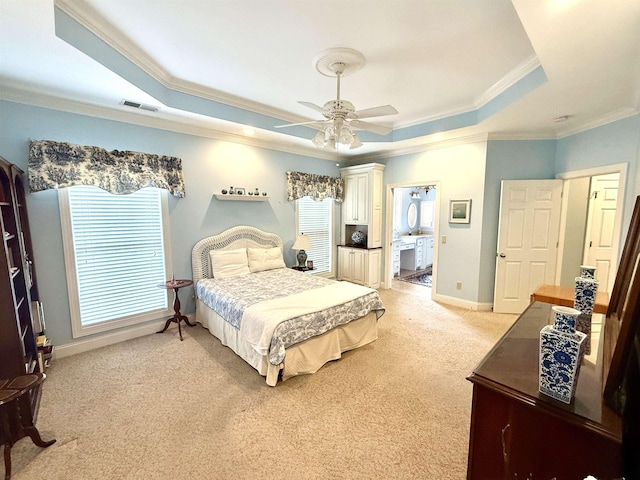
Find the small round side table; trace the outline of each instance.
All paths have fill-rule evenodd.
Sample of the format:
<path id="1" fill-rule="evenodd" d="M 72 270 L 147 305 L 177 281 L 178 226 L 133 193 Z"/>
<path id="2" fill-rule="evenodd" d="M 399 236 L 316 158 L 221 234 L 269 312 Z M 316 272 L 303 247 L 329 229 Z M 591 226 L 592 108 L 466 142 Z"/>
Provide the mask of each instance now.
<path id="1" fill-rule="evenodd" d="M 46 379 L 45 373 L 34 373 L 21 375 L 10 379 L 0 379 L 0 446 L 4 446 L 5 480 L 9 480 L 11 476 L 11 449 L 17 441 L 27 436 L 31 438 L 32 442 L 39 447 L 45 448 L 53 444 L 57 440 L 44 441 L 34 425 L 29 392 Z"/>
<path id="2" fill-rule="evenodd" d="M 183 340 L 181 329 L 181 321 L 184 320 L 186 324 L 193 327 L 195 324 L 190 323 L 187 317 L 181 314 L 180 310 L 179 289 L 193 284 L 193 280 L 183 279 L 173 279 L 162 284 L 159 284 L 158 287 L 168 289 L 174 289 L 174 315 L 167 320 L 163 329 L 156 333 L 162 333 L 166 331 L 171 323 L 174 322 L 178 324 L 180 340 Z"/>

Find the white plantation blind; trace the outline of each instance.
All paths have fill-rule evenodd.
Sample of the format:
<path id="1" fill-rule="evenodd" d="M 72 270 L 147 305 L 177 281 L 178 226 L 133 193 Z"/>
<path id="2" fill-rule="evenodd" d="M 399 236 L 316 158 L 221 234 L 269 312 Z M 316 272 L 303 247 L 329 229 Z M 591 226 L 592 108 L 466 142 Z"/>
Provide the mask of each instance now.
<path id="1" fill-rule="evenodd" d="M 161 191 L 155 188 L 145 188 L 129 195 L 113 195 L 95 187 L 75 186 L 65 190 L 68 197 L 68 218 L 72 233 L 80 324 L 84 327 L 151 312 L 167 310 L 167 291 L 157 285 L 165 282 L 167 277 L 165 255 Z"/>
<path id="2" fill-rule="evenodd" d="M 303 233 L 308 236 L 312 246 L 311 250 L 306 250 L 307 256 L 307 260 L 312 260 L 314 264 L 315 273 L 330 273 L 332 269 L 333 243 L 333 218 L 334 198 L 327 198 L 321 201 L 315 201 L 309 197 L 304 197 L 297 200 L 297 234 Z"/>

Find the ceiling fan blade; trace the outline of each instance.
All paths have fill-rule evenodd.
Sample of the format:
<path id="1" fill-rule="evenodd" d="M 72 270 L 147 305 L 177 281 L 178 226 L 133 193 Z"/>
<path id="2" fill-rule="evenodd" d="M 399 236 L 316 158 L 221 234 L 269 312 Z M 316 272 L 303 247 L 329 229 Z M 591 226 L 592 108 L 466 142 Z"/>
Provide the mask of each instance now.
<path id="1" fill-rule="evenodd" d="M 370 131 L 374 133 L 382 135 L 386 135 L 392 132 L 392 128 L 372 123 L 368 122 L 361 121 L 356 119 L 357 120 L 350 120 L 349 125 L 355 130 L 365 130 Z"/>
<path id="2" fill-rule="evenodd" d="M 323 129 L 326 124 L 331 122 L 325 121 L 309 121 L 307 122 L 294 123 L 290 124 L 280 125 L 275 126 L 275 128 L 281 128 L 297 126 L 305 126 L 313 128 L 320 130 Z"/>
<path id="3" fill-rule="evenodd" d="M 316 105 L 312 103 L 303 101 L 299 101 L 298 103 L 312 109 L 317 111 L 323 113 L 325 112 L 324 108 Z"/>
<path id="4" fill-rule="evenodd" d="M 388 115 L 393 115 L 399 113 L 393 106 L 389 105 L 385 105 L 357 111 L 353 112 L 353 118 L 359 118 L 357 119 L 365 118 L 369 118 Z"/>

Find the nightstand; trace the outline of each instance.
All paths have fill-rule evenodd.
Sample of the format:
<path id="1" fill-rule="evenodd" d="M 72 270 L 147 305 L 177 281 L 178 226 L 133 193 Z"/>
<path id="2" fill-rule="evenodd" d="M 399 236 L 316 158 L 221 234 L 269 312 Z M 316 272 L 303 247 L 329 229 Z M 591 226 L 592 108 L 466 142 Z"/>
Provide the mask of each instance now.
<path id="1" fill-rule="evenodd" d="M 301 267 L 296 265 L 289 268 L 299 271 L 306 272 L 316 270 L 316 268 Z"/>

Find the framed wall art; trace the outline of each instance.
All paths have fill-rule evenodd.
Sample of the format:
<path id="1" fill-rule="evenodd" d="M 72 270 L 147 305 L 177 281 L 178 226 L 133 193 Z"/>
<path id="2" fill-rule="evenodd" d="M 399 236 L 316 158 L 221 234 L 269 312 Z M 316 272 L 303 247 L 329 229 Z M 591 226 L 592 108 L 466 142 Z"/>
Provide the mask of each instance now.
<path id="1" fill-rule="evenodd" d="M 461 223 L 466 224 L 470 223 L 471 200 L 470 199 L 466 200 L 450 200 L 450 206 L 449 223 Z"/>

